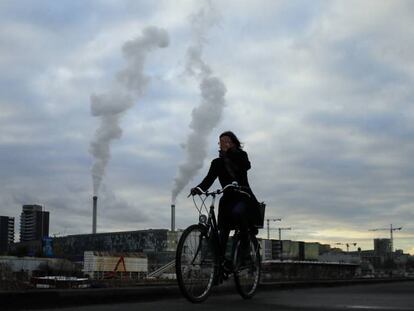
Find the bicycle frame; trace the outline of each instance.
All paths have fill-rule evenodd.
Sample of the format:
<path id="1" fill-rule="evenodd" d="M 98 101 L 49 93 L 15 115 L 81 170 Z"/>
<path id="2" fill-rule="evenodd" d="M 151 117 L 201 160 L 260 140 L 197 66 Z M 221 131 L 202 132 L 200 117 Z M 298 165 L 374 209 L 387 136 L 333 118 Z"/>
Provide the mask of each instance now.
<path id="1" fill-rule="evenodd" d="M 199 213 L 199 224 L 205 226 L 207 230 L 207 236 L 209 237 L 213 236 L 214 242 L 214 249 L 216 253 L 220 263 L 222 263 L 224 259 L 224 251 L 227 245 L 221 245 L 215 212 L 214 212 L 216 196 L 222 194 L 227 188 L 231 188 L 235 189 L 239 192 L 244 194 L 250 197 L 250 194 L 244 191 L 243 187 L 239 186 L 237 182 L 232 182 L 234 183 L 228 185 L 221 189 L 216 190 L 211 192 L 205 191 L 205 192 L 200 189 L 202 194 L 206 196 L 203 200 L 201 197 L 201 205 L 199 209 L 197 205 L 193 195 L 193 201 L 195 206 Z M 208 216 L 206 220 L 202 212 L 204 207 L 207 212 L 207 209 L 205 202 L 210 195 L 212 199 L 208 212 Z M 239 232 L 236 228 L 234 236 L 238 236 Z"/>
<path id="2" fill-rule="evenodd" d="M 224 258 L 222 252 L 223 247 L 220 240 L 218 227 L 215 212 L 215 202 L 217 193 L 211 193 L 206 196 L 205 200 L 202 201 L 200 209 L 196 208 L 199 212 L 199 224 L 203 225 L 206 229 L 208 237 L 213 239 L 213 247 L 216 254 L 219 259 L 220 264 Z M 208 216 L 206 221 L 202 221 L 203 216 L 202 211 L 203 207 L 207 208 L 204 203 L 208 196 L 213 197 L 208 210 Z M 197 254 L 198 252 L 200 250 L 197 250 Z"/>

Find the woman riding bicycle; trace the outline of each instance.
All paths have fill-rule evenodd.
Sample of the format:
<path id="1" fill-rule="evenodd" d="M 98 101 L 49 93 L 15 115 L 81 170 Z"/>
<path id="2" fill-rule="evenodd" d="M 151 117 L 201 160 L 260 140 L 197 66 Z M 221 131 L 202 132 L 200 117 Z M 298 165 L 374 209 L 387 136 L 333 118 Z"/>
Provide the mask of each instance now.
<path id="1" fill-rule="evenodd" d="M 250 198 L 245 194 L 230 189 L 224 192 L 219 204 L 218 223 L 218 227 L 220 231 L 220 243 L 223 247 L 221 256 L 225 256 L 227 241 L 231 230 L 238 226 L 240 231 L 243 248 L 247 247 L 248 230 L 252 225 L 251 221 L 254 217 L 255 209 L 257 201 L 249 185 L 247 173 L 251 166 L 247 153 L 243 150 L 240 142 L 236 135 L 230 131 L 226 131 L 219 136 L 220 144 L 219 157 L 213 160 L 207 175 L 199 185 L 191 189 L 191 194 L 196 195 L 209 189 L 216 179 L 218 177 L 220 183 L 223 188 L 227 185 L 232 184 L 235 180 L 242 189 L 250 194 Z"/>

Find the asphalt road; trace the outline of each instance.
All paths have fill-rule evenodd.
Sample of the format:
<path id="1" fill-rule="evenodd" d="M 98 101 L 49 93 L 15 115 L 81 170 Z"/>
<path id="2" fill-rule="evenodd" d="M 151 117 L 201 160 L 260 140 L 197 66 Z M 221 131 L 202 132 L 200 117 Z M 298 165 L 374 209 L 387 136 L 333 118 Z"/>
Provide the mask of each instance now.
<path id="1" fill-rule="evenodd" d="M 236 294 L 213 294 L 204 303 L 195 305 L 182 298 L 161 299 L 154 301 L 128 303 L 106 304 L 60 308 L 59 311 L 67 311 L 71 310 L 82 311 L 103 311 L 136 310 L 145 311 L 162 310 L 166 311 L 205 310 L 248 311 L 273 310 L 277 311 L 292 310 L 298 311 L 307 310 L 316 310 L 320 311 L 329 310 L 379 310 L 383 311 L 414 310 L 414 282 L 399 282 L 395 283 L 387 283 L 354 285 L 331 287 L 317 287 L 284 289 L 260 290 L 252 300 L 244 300 Z M 40 309 L 44 310 L 58 310 L 56 309 Z"/>

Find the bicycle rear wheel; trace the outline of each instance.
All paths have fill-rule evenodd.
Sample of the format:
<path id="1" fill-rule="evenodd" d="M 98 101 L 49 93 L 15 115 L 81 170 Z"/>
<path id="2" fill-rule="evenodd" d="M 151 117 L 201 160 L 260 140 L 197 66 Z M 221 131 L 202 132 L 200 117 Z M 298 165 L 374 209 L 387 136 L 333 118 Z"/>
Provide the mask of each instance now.
<path id="1" fill-rule="evenodd" d="M 206 234 L 206 229 L 201 225 L 192 225 L 184 231 L 178 243 L 176 255 L 176 273 L 179 287 L 183 295 L 190 301 L 195 303 L 204 301 L 210 293 L 213 285 L 217 267 L 215 254 L 209 239 Z"/>
<path id="2" fill-rule="evenodd" d="M 259 249 L 259 245 L 257 240 L 254 236 L 249 238 L 248 253 L 242 251 L 241 242 L 240 240 L 237 240 L 234 252 L 233 264 L 234 266 L 234 279 L 237 291 L 243 298 L 248 299 L 254 296 L 259 283 L 261 271 L 261 259 Z"/>

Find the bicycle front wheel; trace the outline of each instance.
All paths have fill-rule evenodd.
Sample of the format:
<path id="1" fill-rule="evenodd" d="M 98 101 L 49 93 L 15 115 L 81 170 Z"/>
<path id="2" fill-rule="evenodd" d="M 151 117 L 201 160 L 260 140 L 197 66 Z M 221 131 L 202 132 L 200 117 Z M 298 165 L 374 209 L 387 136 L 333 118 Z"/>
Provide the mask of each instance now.
<path id="1" fill-rule="evenodd" d="M 249 238 L 248 248 L 245 250 L 242 249 L 242 244 L 240 240 L 237 241 L 235 246 L 233 262 L 234 268 L 234 279 L 237 290 L 242 297 L 246 299 L 250 299 L 255 293 L 259 283 L 261 271 L 261 260 L 259 248 L 259 244 L 256 237 Z"/>
<path id="2" fill-rule="evenodd" d="M 210 239 L 207 236 L 206 229 L 201 225 L 192 225 L 184 231 L 179 241 L 176 254 L 176 273 L 179 287 L 183 295 L 190 301 L 195 303 L 204 301 L 207 298 L 211 291 L 216 273 L 217 266 L 216 263 L 216 257 L 214 253 Z"/>

